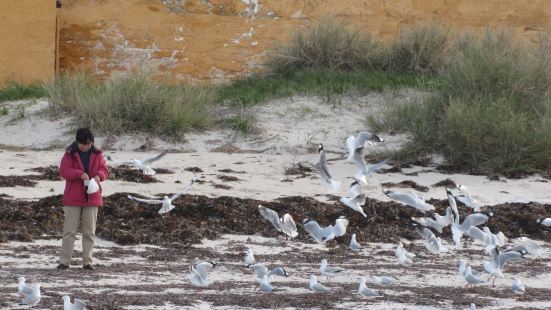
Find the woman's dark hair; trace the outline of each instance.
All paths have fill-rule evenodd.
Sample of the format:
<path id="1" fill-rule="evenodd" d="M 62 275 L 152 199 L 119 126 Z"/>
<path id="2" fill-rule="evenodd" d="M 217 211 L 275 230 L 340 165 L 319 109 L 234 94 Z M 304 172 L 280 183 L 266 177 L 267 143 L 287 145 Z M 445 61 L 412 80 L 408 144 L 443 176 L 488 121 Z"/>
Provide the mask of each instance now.
<path id="1" fill-rule="evenodd" d="M 88 144 L 94 142 L 94 137 L 90 129 L 88 128 L 80 128 L 77 130 L 76 137 L 76 141 L 81 144 Z"/>

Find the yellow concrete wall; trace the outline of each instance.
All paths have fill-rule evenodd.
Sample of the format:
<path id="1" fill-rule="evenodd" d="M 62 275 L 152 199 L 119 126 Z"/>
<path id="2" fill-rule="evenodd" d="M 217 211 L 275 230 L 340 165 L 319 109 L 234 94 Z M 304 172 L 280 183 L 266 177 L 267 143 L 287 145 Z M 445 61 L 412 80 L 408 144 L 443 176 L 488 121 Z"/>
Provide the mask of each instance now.
<path id="1" fill-rule="evenodd" d="M 59 70 L 72 70 L 82 68 L 101 78 L 127 73 L 139 67 L 146 68 L 161 76 L 174 80 L 191 80 L 212 83 L 228 81 L 262 68 L 261 64 L 266 51 L 275 43 L 286 41 L 293 31 L 306 27 L 322 16 L 336 16 L 383 39 L 395 37 L 401 27 L 432 21 L 451 26 L 455 30 L 481 31 L 487 27 L 505 28 L 526 39 L 537 40 L 538 35 L 551 25 L 551 0 L 310 0 L 65 0 L 62 8 L 57 10 L 59 33 Z M 52 50 L 54 34 L 54 0 L 3 0 L 0 10 L 0 41 L 1 81 L 8 77 L 30 79 L 51 77 L 54 59 Z"/>
<path id="2" fill-rule="evenodd" d="M 0 5 L 0 86 L 5 82 L 11 80 L 23 82 L 30 82 L 40 80 L 48 80 L 54 78 L 55 68 L 55 51 L 56 15 L 55 0 L 1 0 Z"/>

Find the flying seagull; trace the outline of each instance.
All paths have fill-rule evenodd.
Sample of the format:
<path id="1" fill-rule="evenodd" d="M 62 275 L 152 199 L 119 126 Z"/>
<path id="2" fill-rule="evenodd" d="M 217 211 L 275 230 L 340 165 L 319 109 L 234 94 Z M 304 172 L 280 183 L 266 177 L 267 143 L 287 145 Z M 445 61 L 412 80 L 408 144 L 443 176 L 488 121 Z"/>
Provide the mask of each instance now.
<path id="1" fill-rule="evenodd" d="M 196 181 L 196 177 L 193 177 L 188 185 L 180 192 L 175 194 L 169 198 L 168 196 L 164 196 L 162 200 L 156 199 L 146 199 L 140 198 L 130 195 L 126 196 L 131 200 L 132 200 L 149 204 L 158 204 L 162 205 L 161 209 L 158 212 L 162 214 L 170 212 L 171 210 L 175 208 L 172 202 L 188 191 Z"/>
<path id="2" fill-rule="evenodd" d="M 154 157 L 150 158 L 144 160 L 132 159 L 129 161 L 120 161 L 115 159 L 110 155 L 106 155 L 107 160 L 111 162 L 116 165 L 120 165 L 127 164 L 132 165 L 141 170 L 144 174 L 149 175 L 151 176 L 155 174 L 155 172 L 150 166 L 155 162 L 166 156 L 167 152 L 164 152 Z"/>

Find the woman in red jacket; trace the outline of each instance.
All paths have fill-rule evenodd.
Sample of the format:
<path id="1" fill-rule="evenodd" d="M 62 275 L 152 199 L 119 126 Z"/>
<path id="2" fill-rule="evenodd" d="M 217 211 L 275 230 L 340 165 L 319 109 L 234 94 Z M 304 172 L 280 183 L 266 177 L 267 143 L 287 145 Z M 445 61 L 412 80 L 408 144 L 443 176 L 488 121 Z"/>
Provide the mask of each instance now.
<path id="1" fill-rule="evenodd" d="M 108 170 L 101 151 L 93 146 L 94 137 L 89 128 L 79 128 L 76 134 L 76 141 L 69 146 L 62 158 L 59 170 L 61 176 L 67 181 L 62 201 L 65 215 L 63 231 L 63 237 L 60 262 L 56 269 L 64 270 L 70 267 L 75 237 L 80 220 L 82 231 L 82 258 L 83 268 L 87 270 L 93 270 L 92 263 L 92 251 L 95 240 L 96 221 L 99 206 L 103 205 L 101 185 L 95 193 L 87 194 L 87 185 L 93 179 L 98 185 L 108 177 Z"/>

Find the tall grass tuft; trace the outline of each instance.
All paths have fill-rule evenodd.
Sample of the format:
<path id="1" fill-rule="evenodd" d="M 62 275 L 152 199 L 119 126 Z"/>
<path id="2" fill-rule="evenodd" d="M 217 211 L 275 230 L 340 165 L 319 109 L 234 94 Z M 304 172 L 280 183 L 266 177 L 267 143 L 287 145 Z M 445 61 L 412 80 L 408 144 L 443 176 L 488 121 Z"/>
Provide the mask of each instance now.
<path id="1" fill-rule="evenodd" d="M 449 31 L 442 26 L 437 24 L 425 24 L 411 28 L 402 28 L 398 39 L 389 43 L 387 48 L 386 57 L 383 65 L 388 69 L 400 72 L 419 73 L 426 73 L 435 74 L 441 69 L 445 59 L 445 50 L 448 44 L 449 36 Z"/>
<path id="2" fill-rule="evenodd" d="M 305 31 L 296 32 L 290 43 L 276 46 L 270 55 L 267 65 L 270 71 L 279 73 L 293 71 L 306 68 L 318 70 L 345 70 L 350 71 L 362 69 L 379 67 L 383 57 L 383 47 L 381 43 L 373 38 L 368 34 L 350 30 L 344 23 L 326 17 L 320 19 L 318 23 L 314 24 Z"/>
<path id="3" fill-rule="evenodd" d="M 520 47 L 508 34 L 488 32 L 480 39 L 470 34 L 462 37 L 454 43 L 448 64 L 443 67 L 441 75 L 444 85 L 439 93 L 422 102 L 393 107 L 382 122 L 371 121 L 373 125 L 383 128 L 409 132 L 413 137 L 415 148 L 420 152 L 439 152 L 445 155 L 449 163 L 458 170 L 479 173 L 497 173 L 509 176 L 520 176 L 526 173 L 551 170 L 551 60 L 551 46 L 546 39 L 537 47 Z"/>
<path id="4" fill-rule="evenodd" d="M 185 85 L 172 85 L 153 80 L 145 74 L 141 73 L 134 76 L 117 79 L 95 84 L 86 76 L 82 74 L 60 76 L 48 89 L 51 98 L 50 107 L 52 114 L 63 112 L 69 113 L 74 116 L 79 124 L 89 126 L 99 131 L 117 134 L 131 132 L 146 132 L 178 139 L 183 138 L 184 133 L 191 128 L 207 128 L 211 122 L 211 117 L 209 105 L 212 101 L 212 94 L 208 88 Z"/>
<path id="5" fill-rule="evenodd" d="M 4 87 L 0 89 L 0 102 L 18 100 L 32 98 L 41 98 L 46 96 L 47 92 L 43 84 L 39 83 L 25 84 L 20 82 L 12 81 L 8 81 Z"/>

